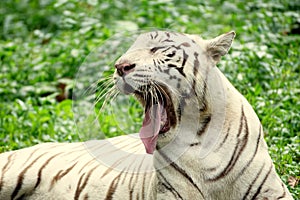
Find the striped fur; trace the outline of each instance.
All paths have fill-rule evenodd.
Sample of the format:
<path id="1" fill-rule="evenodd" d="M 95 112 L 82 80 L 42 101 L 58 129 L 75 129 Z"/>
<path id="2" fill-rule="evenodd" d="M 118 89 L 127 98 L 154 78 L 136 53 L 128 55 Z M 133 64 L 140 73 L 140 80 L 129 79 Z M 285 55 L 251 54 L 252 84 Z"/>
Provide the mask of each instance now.
<path id="1" fill-rule="evenodd" d="M 0 154 L 0 200 L 19 199 L 23 199 L 45 200 L 50 199 L 60 200 L 99 199 L 145 199 L 152 175 L 152 156 L 144 154 L 144 150 L 138 138 L 130 136 L 121 136 L 112 139 L 97 141 L 90 141 L 83 143 L 49 143 L 41 144 L 21 150 Z M 128 156 L 120 151 L 115 150 L 119 147 L 133 156 Z M 109 163 L 114 164 L 115 169 L 108 167 Z M 121 161 L 128 164 L 122 165 L 119 161 Z"/>
<path id="2" fill-rule="evenodd" d="M 276 172 L 263 137 L 262 127 L 257 116 L 248 102 L 231 84 L 219 70 L 216 66 L 222 56 L 228 52 L 235 34 L 230 32 L 210 40 L 205 40 L 195 35 L 187 35 L 176 33 L 160 31 L 155 31 L 141 35 L 125 54 L 117 60 L 114 78 L 117 87 L 121 92 L 134 94 L 147 110 L 154 105 L 162 105 L 160 128 L 153 155 L 145 154 L 143 143 L 135 137 L 129 136 L 122 136 L 106 140 L 81 143 L 65 144 L 42 144 L 22 150 L 0 154 L 0 199 L 150 199 L 203 199 L 207 200 L 258 199 L 270 200 L 277 199 L 293 199 Z M 144 141 L 147 151 L 152 152 L 149 148 Z"/>

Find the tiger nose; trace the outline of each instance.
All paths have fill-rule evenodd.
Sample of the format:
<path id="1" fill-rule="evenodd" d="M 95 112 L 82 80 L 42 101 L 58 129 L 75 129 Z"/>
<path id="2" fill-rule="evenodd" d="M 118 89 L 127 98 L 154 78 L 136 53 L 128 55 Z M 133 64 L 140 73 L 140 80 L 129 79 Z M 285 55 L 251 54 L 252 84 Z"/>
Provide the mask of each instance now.
<path id="1" fill-rule="evenodd" d="M 125 63 L 119 63 L 121 64 L 116 64 L 115 67 L 117 71 L 117 73 L 121 76 L 127 75 L 128 74 L 134 71 L 135 66 L 136 66 L 135 64 Z"/>

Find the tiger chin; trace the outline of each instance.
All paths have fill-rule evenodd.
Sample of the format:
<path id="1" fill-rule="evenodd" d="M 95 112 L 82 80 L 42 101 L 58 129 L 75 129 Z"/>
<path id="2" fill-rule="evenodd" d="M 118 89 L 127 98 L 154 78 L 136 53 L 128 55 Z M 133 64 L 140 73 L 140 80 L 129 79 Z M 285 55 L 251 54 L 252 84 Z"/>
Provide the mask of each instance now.
<path id="1" fill-rule="evenodd" d="M 226 55 L 230 48 L 235 35 L 233 31 L 209 40 L 205 40 L 198 36 L 165 31 L 153 31 L 140 35 L 126 53 L 115 62 L 114 84 L 122 93 L 135 96 L 143 106 L 145 111 L 138 141 L 129 136 L 121 136 L 105 140 L 66 144 L 48 143 L 16 151 L 0 154 L 0 199 L 132 199 L 186 199 L 225 200 L 248 199 L 293 199 L 287 188 L 277 175 L 264 140 L 261 123 L 249 103 L 229 82 L 216 66 L 222 56 Z M 96 156 L 116 158 L 109 167 L 97 160 Z M 133 153 L 119 158 L 114 147 Z M 94 158 L 87 149 L 87 145 L 96 152 Z M 137 152 L 143 152 L 142 157 L 137 158 L 132 155 Z M 153 169 L 153 172 L 142 173 L 142 169 Z M 125 167 L 120 167 L 120 163 L 126 163 Z M 110 148 L 111 143 L 114 148 Z"/>

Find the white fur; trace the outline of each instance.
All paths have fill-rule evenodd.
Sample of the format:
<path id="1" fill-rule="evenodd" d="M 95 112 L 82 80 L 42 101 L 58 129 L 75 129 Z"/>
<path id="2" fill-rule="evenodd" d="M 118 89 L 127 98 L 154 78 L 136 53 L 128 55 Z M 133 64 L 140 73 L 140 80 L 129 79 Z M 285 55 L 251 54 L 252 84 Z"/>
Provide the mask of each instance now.
<path id="1" fill-rule="evenodd" d="M 122 90 L 124 84 L 124 80 L 136 89 L 144 82 L 155 80 L 167 86 L 170 91 L 175 110 L 184 101 L 180 123 L 165 134 L 159 136 L 157 143 L 159 150 L 154 152 L 154 157 L 145 154 L 143 145 L 139 139 L 128 136 L 122 136 L 107 140 L 68 144 L 43 144 L 17 151 L 0 154 L 0 199 L 9 199 L 16 187 L 21 174 L 23 173 L 22 185 L 14 199 L 20 198 L 37 200 L 48 199 L 75 199 L 76 193 L 80 193 L 78 199 L 139 199 L 203 199 L 208 200 L 225 199 L 251 199 L 255 194 L 257 199 L 285 199 L 292 199 L 291 195 L 276 173 L 265 142 L 259 120 L 252 108 L 244 97 L 236 90 L 215 65 L 229 49 L 236 33 L 230 32 L 210 40 L 206 40 L 194 35 L 183 35 L 159 31 L 141 35 L 128 51 L 119 59 L 117 63 L 127 62 L 136 64 L 135 71 L 122 78 L 116 73 L 115 78 L 117 86 Z M 189 56 L 183 71 L 187 77 L 182 77 L 179 71 L 171 67 L 167 75 L 161 72 L 151 64 L 154 59 L 164 59 L 164 55 L 158 51 L 154 53 L 149 52 L 151 48 L 171 44 L 162 42 L 167 39 L 173 40 L 172 46 L 180 46 Z M 183 60 L 183 52 L 179 49 L 176 55 L 169 63 L 179 65 Z M 201 135 L 196 134 L 205 124 L 202 120 L 209 115 L 211 119 Z M 53 184 L 54 177 L 67 171 L 74 165 L 72 169 Z M 194 66 L 198 59 L 200 64 L 196 78 Z M 146 76 L 142 79 L 135 78 L 135 73 Z M 228 173 L 213 181 L 222 171 Z M 199 108 L 205 103 L 207 108 L 200 112 Z M 207 87 L 205 98 L 200 98 L 204 92 L 204 87 Z M 41 183 L 35 188 L 40 173 Z M 197 84 L 193 91 L 193 80 L 197 80 Z M 156 39 L 151 39 L 151 35 L 157 35 Z M 174 76 L 181 79 L 169 79 Z M 165 66 L 160 65 L 164 69 L 169 69 Z M 189 94 L 183 99 L 183 94 Z M 243 141 L 247 141 L 243 148 Z M 143 173 L 132 174 L 138 171 Z M 243 150 L 237 152 L 236 148 Z M 176 87 L 180 82 L 180 88 Z"/>

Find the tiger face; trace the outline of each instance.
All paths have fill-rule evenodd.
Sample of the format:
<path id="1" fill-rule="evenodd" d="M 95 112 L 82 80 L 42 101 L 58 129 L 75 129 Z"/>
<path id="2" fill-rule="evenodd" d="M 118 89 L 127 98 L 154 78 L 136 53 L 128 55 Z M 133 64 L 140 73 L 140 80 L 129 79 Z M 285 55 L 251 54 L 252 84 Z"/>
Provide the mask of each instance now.
<path id="1" fill-rule="evenodd" d="M 140 136 L 146 148 L 146 152 L 152 154 L 156 147 L 157 140 L 166 140 L 178 128 L 185 113 L 185 108 L 188 101 L 192 102 L 196 111 L 202 104 L 199 100 L 205 86 L 203 83 L 204 77 L 205 69 L 214 66 L 221 51 L 228 51 L 230 44 L 227 48 L 220 49 L 219 52 L 213 52 L 207 51 L 209 46 L 213 41 L 205 41 L 197 36 L 161 31 L 155 31 L 140 35 L 127 52 L 116 61 L 114 77 L 115 84 L 120 91 L 126 94 L 134 94 L 145 108 L 145 115 L 142 127 L 140 130 Z M 231 44 L 233 36 L 230 41 Z"/>

